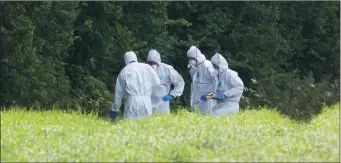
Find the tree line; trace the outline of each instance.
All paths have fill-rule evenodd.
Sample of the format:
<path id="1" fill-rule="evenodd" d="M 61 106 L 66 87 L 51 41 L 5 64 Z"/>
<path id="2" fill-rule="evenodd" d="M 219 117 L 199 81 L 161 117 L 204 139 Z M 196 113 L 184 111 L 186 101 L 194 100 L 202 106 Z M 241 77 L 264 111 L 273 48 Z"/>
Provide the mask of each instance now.
<path id="1" fill-rule="evenodd" d="M 103 113 L 107 112 L 113 101 L 113 93 L 112 80 L 124 66 L 123 54 L 131 50 L 137 53 L 139 61 L 144 62 L 150 49 L 156 49 L 162 55 L 162 61 L 173 66 L 183 77 L 186 83 L 184 95 L 171 104 L 173 108 L 189 105 L 190 84 L 191 80 L 188 71 L 186 53 L 189 47 L 193 45 L 197 46 L 209 60 L 217 52 L 223 55 L 228 61 L 230 69 L 236 70 L 246 86 L 241 103 L 242 108 L 269 106 L 295 118 L 308 117 L 319 112 L 323 103 L 329 105 L 339 101 L 340 58 L 340 5 L 338 1 L 322 2 L 303 1 L 299 2 L 234 2 L 230 1 L 196 2 L 159 2 L 155 1 L 143 2 L 112 2 L 108 1 L 64 2 L 49 1 L 33 2 L 0 2 L 1 34 L 0 77 L 0 108 L 18 106 L 36 109 L 63 108 L 83 109 Z"/>

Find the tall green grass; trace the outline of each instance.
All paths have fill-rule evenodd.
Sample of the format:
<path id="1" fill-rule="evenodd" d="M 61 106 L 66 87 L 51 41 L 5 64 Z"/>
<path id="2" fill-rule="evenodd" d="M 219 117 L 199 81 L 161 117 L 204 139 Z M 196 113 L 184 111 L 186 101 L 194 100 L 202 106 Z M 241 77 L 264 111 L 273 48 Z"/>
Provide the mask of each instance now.
<path id="1" fill-rule="evenodd" d="M 114 123 L 98 118 L 94 115 L 85 115 L 75 112 L 51 111 L 42 112 L 24 111 L 15 109 L 1 113 L 1 161 L 103 161 L 214 161 L 270 161 L 274 162 L 285 161 L 316 161 L 323 162 L 340 160 L 339 153 L 339 103 L 330 108 L 324 108 L 324 111 L 309 123 L 298 123 L 287 118 L 273 110 L 264 109 L 258 110 L 248 110 L 232 116 L 218 118 L 200 115 L 183 111 L 176 115 L 156 116 L 136 121 L 121 121 Z"/>

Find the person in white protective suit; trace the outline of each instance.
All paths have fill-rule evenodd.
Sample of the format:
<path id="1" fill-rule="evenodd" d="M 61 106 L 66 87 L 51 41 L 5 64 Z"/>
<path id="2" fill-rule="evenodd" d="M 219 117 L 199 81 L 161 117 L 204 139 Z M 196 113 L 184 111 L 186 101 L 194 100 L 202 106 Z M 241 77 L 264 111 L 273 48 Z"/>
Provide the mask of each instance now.
<path id="1" fill-rule="evenodd" d="M 159 77 L 150 65 L 138 62 L 135 52 L 130 51 L 124 54 L 124 59 L 126 66 L 122 69 L 117 78 L 115 89 L 115 102 L 112 106 L 111 111 L 111 119 L 115 119 L 116 115 L 120 108 L 123 96 L 127 97 L 124 109 L 123 118 L 126 119 L 131 119 L 147 117 L 147 116 L 152 115 L 152 106 L 151 101 L 152 87 L 159 85 L 160 83 Z"/>
<path id="2" fill-rule="evenodd" d="M 228 64 L 226 60 L 223 56 L 218 53 L 216 53 L 211 59 L 211 61 L 213 65 L 216 70 L 218 77 L 218 84 L 215 95 L 218 104 L 213 107 L 212 110 L 212 114 L 216 116 L 220 116 L 225 115 L 234 114 L 239 112 L 239 102 L 243 92 L 244 86 L 244 85 L 237 72 L 230 69 L 229 70 Z"/>
<path id="3" fill-rule="evenodd" d="M 187 52 L 187 56 L 189 60 L 189 65 L 187 66 L 192 66 L 190 70 L 191 78 L 192 76 L 191 93 L 191 105 L 192 111 L 196 110 L 197 108 L 198 107 L 201 114 L 205 115 L 210 114 L 212 113 L 211 109 L 215 104 L 216 106 L 216 101 L 212 99 L 208 99 L 208 100 L 201 98 L 203 97 L 210 93 L 215 92 L 215 90 L 217 83 L 217 77 L 215 73 L 215 68 L 214 70 L 213 66 L 210 61 L 206 60 L 206 58 L 197 47 L 193 46 L 191 46 L 189 50 Z"/>
<path id="4" fill-rule="evenodd" d="M 169 114 L 170 112 L 169 102 L 175 98 L 181 96 L 183 92 L 185 84 L 183 79 L 179 73 L 171 66 L 167 64 L 161 62 L 161 58 L 159 53 L 155 50 L 153 49 L 149 51 L 147 59 L 147 63 L 152 66 L 153 69 L 155 70 L 159 77 L 160 81 L 160 85 L 157 86 L 153 88 L 152 98 L 152 102 L 154 113 L 159 114 Z M 174 86 L 173 90 L 171 90 L 171 84 L 175 85 Z"/>

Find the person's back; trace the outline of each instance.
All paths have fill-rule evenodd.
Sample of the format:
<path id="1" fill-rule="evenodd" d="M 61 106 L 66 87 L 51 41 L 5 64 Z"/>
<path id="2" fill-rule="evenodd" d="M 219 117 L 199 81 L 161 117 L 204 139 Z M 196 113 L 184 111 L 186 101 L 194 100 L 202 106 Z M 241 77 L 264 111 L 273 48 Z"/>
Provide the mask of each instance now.
<path id="1" fill-rule="evenodd" d="M 152 88 L 160 83 L 160 81 L 157 75 L 153 69 L 149 65 L 141 63 L 138 63 L 136 55 L 132 52 L 127 52 L 124 57 L 126 65 L 119 74 L 117 78 L 115 90 L 115 107 L 111 109 L 114 112 L 120 111 L 119 110 L 123 96 L 126 96 L 127 98 L 124 109 L 123 118 L 126 119 L 131 119 L 144 117 L 148 116 L 152 114 L 152 107 L 151 100 Z"/>
<path id="2" fill-rule="evenodd" d="M 128 65 L 123 69 L 121 73 L 124 73 L 125 78 L 123 79 L 125 82 L 126 88 L 126 92 L 128 96 L 151 96 L 152 92 L 152 86 L 153 80 L 155 80 L 153 76 L 151 76 L 151 71 L 155 71 L 147 64 L 135 62 Z"/>

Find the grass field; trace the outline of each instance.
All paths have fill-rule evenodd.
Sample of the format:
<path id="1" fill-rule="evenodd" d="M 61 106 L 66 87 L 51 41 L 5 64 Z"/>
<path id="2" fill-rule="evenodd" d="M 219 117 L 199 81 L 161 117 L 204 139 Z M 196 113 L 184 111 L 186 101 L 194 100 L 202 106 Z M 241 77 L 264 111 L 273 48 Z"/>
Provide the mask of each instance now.
<path id="1" fill-rule="evenodd" d="M 8 161 L 103 161 L 201 161 L 270 161 L 274 162 L 285 161 L 317 161 L 321 162 L 334 161 L 340 161 L 339 150 L 340 146 L 339 109 L 339 103 L 330 108 L 325 108 L 323 112 L 317 116 L 309 123 L 300 123 L 292 121 L 272 110 L 265 109 L 244 111 L 236 115 L 220 118 L 203 116 L 183 111 L 177 115 L 173 115 L 158 117 L 153 117 L 137 121 L 122 121 L 113 123 L 100 119 L 93 115 L 84 116 L 76 112 L 66 113 L 62 111 L 31 112 L 21 111 L 17 109 L 1 113 L 1 162 Z"/>

